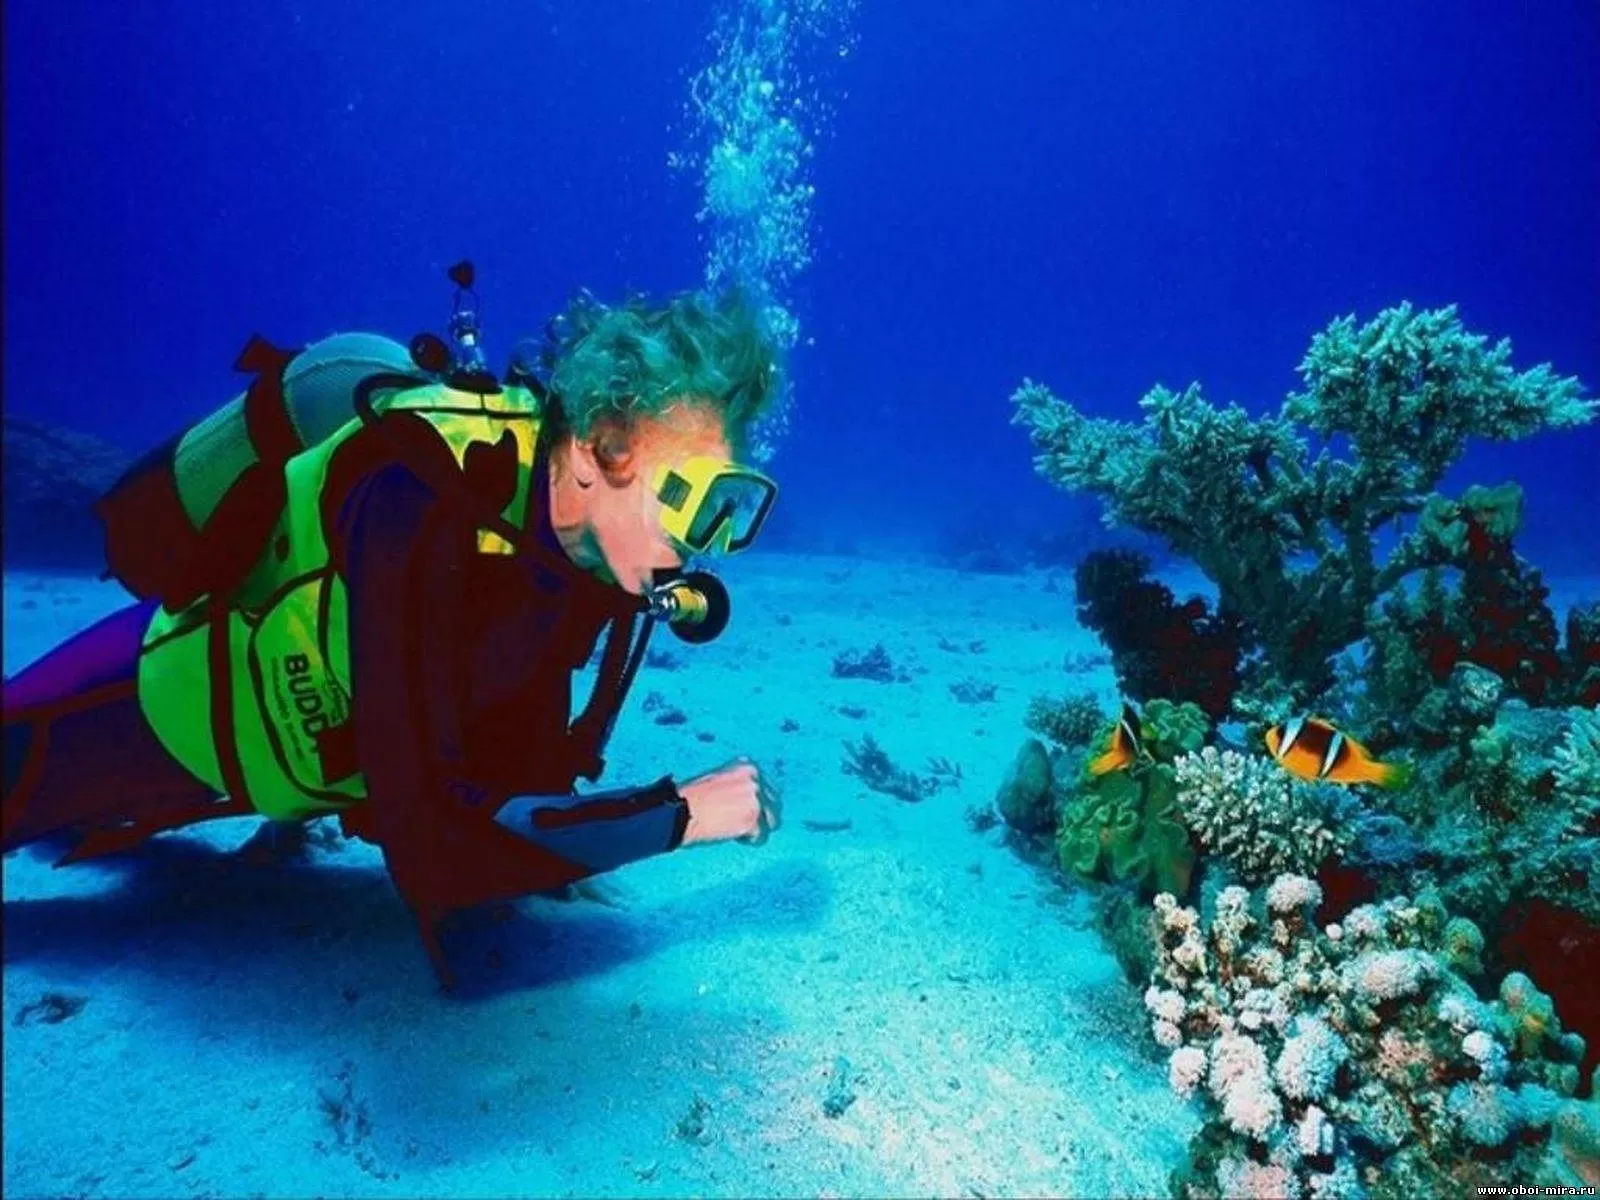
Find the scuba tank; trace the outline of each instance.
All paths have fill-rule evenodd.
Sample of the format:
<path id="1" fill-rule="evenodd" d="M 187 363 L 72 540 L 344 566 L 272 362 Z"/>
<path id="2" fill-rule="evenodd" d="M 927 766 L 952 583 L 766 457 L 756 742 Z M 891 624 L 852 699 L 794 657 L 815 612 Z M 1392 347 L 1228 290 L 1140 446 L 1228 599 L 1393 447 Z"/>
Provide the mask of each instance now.
<path id="1" fill-rule="evenodd" d="M 465 391 L 499 391 L 483 364 L 472 263 L 463 261 L 446 272 L 458 289 L 449 327 L 455 350 L 430 333 L 417 336 L 408 347 L 386 337 L 358 333 L 334 335 L 303 349 L 280 349 L 259 335 L 252 336 L 236 360 L 234 369 L 256 376 L 243 393 L 137 460 L 91 508 L 104 527 L 107 568 L 102 579 L 116 578 L 135 598 L 158 601 L 174 614 L 204 596 L 226 597 L 241 585 L 257 561 L 283 512 L 287 498 L 284 468 L 290 459 L 336 432 L 357 416 L 352 399 L 361 380 L 380 374 L 425 372 Z"/>
<path id="2" fill-rule="evenodd" d="M 138 599 L 158 599 L 169 612 L 179 612 L 204 595 L 229 595 L 251 571 L 287 502 L 284 465 L 297 454 L 333 434 L 354 417 L 350 399 L 355 384 L 376 372 L 404 370 L 412 366 L 405 346 L 369 333 L 333 335 L 305 350 L 281 350 L 258 335 L 251 337 L 234 366 L 256 377 L 246 390 L 183 432 L 156 447 L 130 467 L 92 508 L 104 526 L 107 570 L 101 578 L 115 578 Z"/>

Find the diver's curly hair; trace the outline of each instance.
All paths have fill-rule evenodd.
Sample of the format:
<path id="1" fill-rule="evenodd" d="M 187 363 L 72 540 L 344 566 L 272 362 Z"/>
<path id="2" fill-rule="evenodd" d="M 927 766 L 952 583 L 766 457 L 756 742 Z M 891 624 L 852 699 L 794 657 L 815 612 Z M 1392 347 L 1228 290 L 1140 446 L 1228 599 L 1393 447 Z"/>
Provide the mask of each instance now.
<path id="1" fill-rule="evenodd" d="M 736 454 L 747 448 L 751 426 L 768 410 L 779 394 L 781 365 L 779 348 L 741 292 L 731 291 L 715 298 L 701 290 L 676 294 L 664 305 L 652 305 L 642 296 L 632 295 L 621 305 L 607 306 L 584 290 L 546 328 L 539 356 L 552 401 L 545 415 L 560 432 L 586 439 L 601 425 L 614 421 L 627 430 L 642 418 L 660 415 L 677 401 L 696 397 L 719 413 Z"/>

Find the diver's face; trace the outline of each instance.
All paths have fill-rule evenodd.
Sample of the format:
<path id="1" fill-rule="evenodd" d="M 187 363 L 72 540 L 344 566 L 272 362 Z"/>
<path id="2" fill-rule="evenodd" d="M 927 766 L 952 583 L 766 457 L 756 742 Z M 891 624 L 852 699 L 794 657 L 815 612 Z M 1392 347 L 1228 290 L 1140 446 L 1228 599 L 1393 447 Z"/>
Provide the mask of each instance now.
<path id="1" fill-rule="evenodd" d="M 663 504 L 651 486 L 659 469 L 700 455 L 731 459 L 732 449 L 719 421 L 673 419 L 685 411 L 681 406 L 636 431 L 626 454 L 592 491 L 589 531 L 607 575 L 629 593 L 641 594 L 652 584 L 655 571 L 681 569 L 687 553 L 662 527 Z"/>

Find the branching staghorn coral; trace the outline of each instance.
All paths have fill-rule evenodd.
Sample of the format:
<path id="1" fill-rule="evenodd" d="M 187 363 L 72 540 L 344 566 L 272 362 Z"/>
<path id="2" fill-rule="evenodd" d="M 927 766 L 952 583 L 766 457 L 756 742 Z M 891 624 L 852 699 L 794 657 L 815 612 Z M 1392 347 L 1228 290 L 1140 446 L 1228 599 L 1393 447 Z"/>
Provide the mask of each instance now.
<path id="1" fill-rule="evenodd" d="M 1581 819 L 1593 820 L 1600 812 L 1600 714 L 1573 709 L 1571 723 L 1553 756 L 1553 772 L 1556 794 L 1568 799 L 1581 814 Z"/>
<path id="2" fill-rule="evenodd" d="M 1269 758 L 1208 746 L 1177 759 L 1174 765 L 1177 787 L 1176 811 L 1205 848 L 1225 860 L 1242 882 L 1258 886 L 1283 873 L 1314 874 L 1328 858 L 1340 856 L 1349 846 L 1353 835 L 1332 818 L 1329 790 L 1295 780 Z"/>
<path id="3" fill-rule="evenodd" d="M 1085 747 L 1104 730 L 1107 721 L 1094 692 L 1081 692 L 1064 698 L 1040 695 L 1031 700 L 1023 722 L 1027 729 L 1064 748 Z"/>
<path id="4" fill-rule="evenodd" d="M 1210 922 L 1165 894 L 1154 904 L 1161 929 L 1156 969 L 1146 1000 L 1156 1040 L 1170 1050 L 1169 1077 L 1175 1092 L 1199 1100 L 1205 1119 L 1178 1190 L 1185 1196 L 1370 1197 L 1470 1194 L 1474 1186 L 1530 1177 L 1544 1154 L 1551 1123 L 1577 1088 L 1583 1040 L 1562 1030 L 1549 1001 L 1524 975 L 1507 975 L 1496 1002 L 1484 1003 L 1459 971 L 1472 969 L 1483 941 L 1469 922 L 1450 918 L 1435 900 L 1398 898 L 1353 910 L 1341 925 L 1318 931 L 1310 920 L 1322 890 L 1306 876 L 1283 875 L 1257 896 L 1234 886 L 1219 893 Z"/>
<path id="5" fill-rule="evenodd" d="M 1508 440 L 1588 422 L 1596 412 L 1575 379 L 1557 376 L 1545 364 L 1519 373 L 1510 366 L 1509 342 L 1492 345 L 1463 329 L 1453 307 L 1421 312 L 1404 303 L 1360 327 L 1349 317 L 1335 321 L 1314 339 L 1300 370 L 1305 390 L 1290 395 L 1278 414 L 1256 419 L 1236 404 L 1218 408 L 1203 397 L 1197 384 L 1177 393 L 1158 386 L 1142 400 L 1143 423 L 1090 418 L 1029 379 L 1014 393 L 1015 421 L 1030 427 L 1039 473 L 1067 489 L 1095 492 L 1105 501 L 1107 521 L 1155 533 L 1198 564 L 1219 588 L 1221 615 L 1240 619 L 1270 673 L 1303 703 L 1323 693 L 1332 682 L 1329 659 L 1364 636 L 1372 604 L 1412 572 L 1433 565 L 1460 565 L 1460 557 L 1429 527 L 1412 529 L 1380 560 L 1376 536 L 1399 517 L 1420 513 L 1445 473 L 1473 438 Z"/>

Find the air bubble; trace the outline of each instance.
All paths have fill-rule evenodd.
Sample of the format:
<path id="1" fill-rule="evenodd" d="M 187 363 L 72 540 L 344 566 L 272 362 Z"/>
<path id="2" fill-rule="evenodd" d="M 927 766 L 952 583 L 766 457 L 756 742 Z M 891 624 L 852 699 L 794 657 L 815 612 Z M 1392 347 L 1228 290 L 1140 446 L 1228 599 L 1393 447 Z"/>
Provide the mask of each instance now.
<path id="1" fill-rule="evenodd" d="M 849 42 L 846 28 L 856 0 L 724 0 L 711 34 L 712 61 L 691 77 L 686 112 L 692 122 L 691 148 L 668 158 L 675 170 L 697 165 L 701 171 L 702 202 L 696 219 L 708 232 L 705 283 L 714 290 L 737 285 L 758 305 L 770 334 L 785 351 L 799 343 L 800 327 L 787 298 L 792 281 L 812 262 L 811 223 L 816 190 L 805 175 L 805 165 L 833 107 L 823 98 L 817 70 L 803 70 L 796 60 L 809 49 L 811 58 L 837 43 L 840 58 L 847 57 Z M 758 462 L 770 456 L 773 441 L 787 427 L 787 392 L 756 437 Z M 803 119 L 811 127 L 802 132 L 794 117 Z"/>

